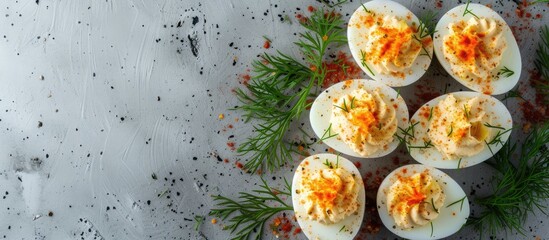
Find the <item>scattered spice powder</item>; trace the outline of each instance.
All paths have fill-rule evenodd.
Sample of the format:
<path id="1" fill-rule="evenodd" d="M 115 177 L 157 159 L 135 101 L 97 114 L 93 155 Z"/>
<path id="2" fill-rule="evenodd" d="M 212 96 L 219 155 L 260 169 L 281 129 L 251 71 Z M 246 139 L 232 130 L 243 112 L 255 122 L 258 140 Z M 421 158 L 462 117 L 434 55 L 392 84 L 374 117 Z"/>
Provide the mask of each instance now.
<path id="1" fill-rule="evenodd" d="M 522 112 L 525 121 L 530 124 L 536 124 L 547 121 L 549 120 L 549 107 L 547 103 L 544 103 L 546 99 L 544 95 L 539 92 L 537 92 L 536 85 L 542 82 L 546 82 L 549 80 L 544 80 L 537 70 L 529 70 L 530 76 L 530 86 L 534 88 L 535 92 L 535 97 L 533 101 L 524 101 L 520 102 L 520 108 Z"/>
<path id="2" fill-rule="evenodd" d="M 371 234 L 376 234 L 380 231 L 382 222 L 377 211 L 376 203 L 376 199 L 372 197 L 366 195 L 365 216 L 364 223 L 358 233 L 355 239 L 371 239 Z"/>
<path id="3" fill-rule="evenodd" d="M 362 70 L 356 65 L 355 61 L 351 59 L 346 53 L 340 51 L 337 55 L 336 60 L 329 63 L 323 63 L 327 71 L 323 84 L 323 88 L 328 88 L 334 84 L 345 80 L 358 78 L 362 75 Z"/>
<path id="4" fill-rule="evenodd" d="M 263 43 L 263 48 L 268 49 L 270 48 L 271 44 L 272 43 L 268 40 L 265 40 L 264 45 Z"/>
<path id="5" fill-rule="evenodd" d="M 301 230 L 298 226 L 294 231 L 295 224 L 293 223 L 296 221 L 295 216 L 290 218 L 289 218 L 285 212 L 281 216 L 277 216 L 277 217 L 273 219 L 271 224 L 269 224 L 273 234 L 276 238 L 289 239 L 291 238 L 290 234 L 291 235 L 295 236 L 301 232 Z"/>
<path id="6" fill-rule="evenodd" d="M 414 93 L 416 97 L 416 98 L 410 101 L 409 105 L 409 109 L 410 113 L 415 113 L 419 108 L 421 106 L 431 100 L 443 94 L 439 91 L 432 87 L 428 86 L 421 85 L 417 85 L 416 84 Z"/>

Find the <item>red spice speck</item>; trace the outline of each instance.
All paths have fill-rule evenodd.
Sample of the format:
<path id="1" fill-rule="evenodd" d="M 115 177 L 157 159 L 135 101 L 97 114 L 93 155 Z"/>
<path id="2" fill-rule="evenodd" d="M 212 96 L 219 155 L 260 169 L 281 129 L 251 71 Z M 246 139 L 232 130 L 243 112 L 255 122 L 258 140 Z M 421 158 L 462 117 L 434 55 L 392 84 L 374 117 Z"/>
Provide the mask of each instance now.
<path id="1" fill-rule="evenodd" d="M 291 220 L 284 212 L 282 215 L 277 217 L 272 220 L 273 222 L 269 225 L 272 230 L 273 235 L 274 235 L 278 238 L 286 239 L 290 239 L 290 234 L 296 235 L 300 233 L 301 229 L 300 228 L 296 228 L 293 232 L 291 231 L 295 228 L 294 227 L 293 221 L 296 221 L 294 217 L 293 216 Z"/>
<path id="2" fill-rule="evenodd" d="M 436 2 L 436 7 L 438 8 L 442 8 L 443 7 L 442 0 L 441 2 L 440 0 Z"/>
<path id="3" fill-rule="evenodd" d="M 283 224 L 282 228 L 281 228 L 283 232 L 288 233 L 292 230 L 293 226 L 291 223 L 292 222 L 285 222 L 287 223 Z"/>
<path id="4" fill-rule="evenodd" d="M 263 48 L 267 49 L 270 48 L 270 41 L 269 40 L 265 40 L 263 47 Z"/>
<path id="5" fill-rule="evenodd" d="M 361 168 L 361 164 L 362 166 L 361 162 L 357 161 L 355 161 L 354 164 L 357 168 Z"/>
<path id="6" fill-rule="evenodd" d="M 337 55 L 337 59 L 329 63 L 323 63 L 326 69 L 327 73 L 324 80 L 323 87 L 327 88 L 336 83 L 350 79 L 359 78 L 362 72 L 360 68 L 356 65 L 355 61 L 351 60 L 349 56 L 346 55 L 346 53 L 340 51 Z"/>
<path id="7" fill-rule="evenodd" d="M 235 143 L 230 141 L 226 143 L 228 144 L 227 145 L 230 149 L 232 151 L 236 150 Z"/>
<path id="8" fill-rule="evenodd" d="M 312 12 L 316 10 L 313 6 L 308 6 L 307 10 L 310 12 Z"/>
<path id="9" fill-rule="evenodd" d="M 229 163 L 229 159 L 225 158 L 224 161 L 224 163 Z"/>
<path id="10" fill-rule="evenodd" d="M 524 16 L 524 10 L 522 9 L 516 9 L 515 12 L 518 17 L 521 18 Z"/>
<path id="11" fill-rule="evenodd" d="M 535 18 L 536 17 L 538 19 L 539 19 L 543 16 L 540 14 L 536 14 Z"/>
<path id="12" fill-rule="evenodd" d="M 237 161 L 235 164 L 237 168 L 242 169 L 243 169 L 244 165 L 243 167 L 243 164 Z"/>
<path id="13" fill-rule="evenodd" d="M 307 105 L 309 105 L 307 108 L 306 106 L 306 110 L 310 110 L 312 106 L 312 104 L 310 105 L 309 104 L 315 101 L 313 100 L 315 99 L 307 99 L 306 101 Z"/>
<path id="14" fill-rule="evenodd" d="M 532 16 L 532 14 L 527 12 L 526 15 L 527 18 L 531 18 Z"/>

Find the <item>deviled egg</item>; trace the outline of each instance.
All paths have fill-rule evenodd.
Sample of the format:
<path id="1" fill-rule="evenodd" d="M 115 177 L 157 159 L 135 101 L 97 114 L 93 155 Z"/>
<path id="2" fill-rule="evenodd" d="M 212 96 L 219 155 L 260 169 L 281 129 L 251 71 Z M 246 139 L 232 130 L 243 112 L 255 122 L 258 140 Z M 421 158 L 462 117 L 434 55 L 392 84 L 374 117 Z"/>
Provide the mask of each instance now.
<path id="1" fill-rule="evenodd" d="M 409 239 L 437 239 L 449 236 L 458 231 L 466 222 L 469 215 L 469 203 L 466 195 L 460 186 L 449 176 L 440 170 L 420 164 L 413 164 L 401 167 L 390 173 L 382 182 L 377 194 L 377 204 L 378 212 L 383 223 L 390 231 L 401 237 Z"/>
<path id="2" fill-rule="evenodd" d="M 437 25 L 434 37 L 435 54 L 444 68 L 452 77 L 465 86 L 472 90 L 487 94 L 496 95 L 505 93 L 512 89 L 517 83 L 521 74 L 521 58 L 519 49 L 511 30 L 503 18 L 490 8 L 480 4 L 467 3 L 456 7 L 447 12 L 440 20 Z"/>
<path id="3" fill-rule="evenodd" d="M 318 96 L 311 107 L 310 116 L 311 125 L 316 135 L 325 143 L 337 151 L 354 157 L 371 158 L 381 157 L 390 153 L 398 146 L 399 142 L 395 136 L 398 127 L 405 128 L 408 124 L 408 109 L 402 97 L 393 89 L 381 83 L 370 80 L 348 80 L 334 85 L 327 89 Z"/>
<path id="4" fill-rule="evenodd" d="M 364 3 L 354 12 L 349 21 L 347 30 L 349 47 L 353 57 L 358 64 L 368 76 L 389 86 L 406 86 L 416 81 L 425 73 L 429 66 L 433 55 L 433 45 L 431 36 L 414 14 L 405 7 L 393 1 L 374 0 Z"/>
<path id="5" fill-rule="evenodd" d="M 363 182 L 360 173 L 354 164 L 345 158 L 332 154 L 318 154 L 305 158 L 296 169 L 292 183 L 292 201 L 294 208 L 296 218 L 304 234 L 310 239 L 353 239 L 358 232 L 363 220 L 365 204 L 365 192 Z"/>
<path id="6" fill-rule="evenodd" d="M 440 96 L 423 105 L 412 117 L 410 126 L 400 133 L 406 140 L 407 147 L 412 157 L 420 163 L 439 168 L 452 169 L 468 167 L 478 164 L 488 159 L 500 150 L 511 134 L 512 124 L 512 117 L 503 103 L 491 96 L 475 92 L 455 92 Z"/>

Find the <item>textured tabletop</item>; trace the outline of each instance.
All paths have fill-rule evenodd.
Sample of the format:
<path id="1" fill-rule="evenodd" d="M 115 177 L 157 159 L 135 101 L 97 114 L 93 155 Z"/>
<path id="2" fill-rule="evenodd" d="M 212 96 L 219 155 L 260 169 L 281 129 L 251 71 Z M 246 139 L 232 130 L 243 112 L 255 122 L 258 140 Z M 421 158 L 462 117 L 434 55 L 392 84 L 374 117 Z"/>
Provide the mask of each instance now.
<path id="1" fill-rule="evenodd" d="M 220 219 L 214 224 L 208 213 L 214 206 L 212 194 L 236 198 L 238 192 L 256 190 L 261 177 L 244 172 L 241 167 L 248 157 L 240 156 L 235 150 L 252 134 L 253 124 L 243 122 L 243 111 L 230 110 L 240 104 L 234 92 L 238 88 L 244 88 L 251 70 L 251 62 L 264 52 L 273 53 L 277 50 L 301 58 L 294 43 L 303 29 L 296 18 L 310 14 L 308 7 L 320 8 L 326 5 L 316 1 L 235 1 L 143 0 L 72 1 L 50 0 L 23 1 L 7 0 L 0 2 L 0 237 L 10 239 L 227 239 L 231 236 Z M 511 139 L 521 139 L 532 122 L 526 118 L 536 107 L 529 80 L 534 67 L 535 49 L 540 41 L 539 27 L 549 22 L 549 5 L 541 4 L 525 8 L 514 1 L 482 1 L 473 2 L 491 5 L 512 28 L 521 50 L 523 69 L 517 88 L 530 105 L 517 98 L 504 100 L 517 127 Z M 412 114 L 419 106 L 442 93 L 467 89 L 447 75 L 437 62 L 433 61 L 430 69 L 419 81 L 400 90 Z M 376 183 L 392 170 L 405 163 L 416 163 L 401 145 L 393 154 L 379 159 L 361 160 L 348 157 L 357 164 L 367 187 L 367 196 L 374 196 Z M 460 184 L 471 200 L 490 193 L 493 170 L 485 163 L 461 170 L 444 170 Z M 501 233 L 500 238 L 548 239 L 549 222 L 543 213 L 529 216 L 525 224 L 526 237 L 513 232 Z M 399 1 L 419 16 L 431 9 L 442 14 L 459 4 L 455 1 Z M 291 179 L 300 158 L 296 156 L 295 162 L 263 176 L 271 186 L 281 186 L 284 177 Z M 288 139 L 301 139 L 304 134 L 296 129 L 300 124 L 306 133 L 313 135 L 306 112 L 296 125 Z M 379 232 L 362 229 L 360 238 L 397 238 L 382 226 Z M 346 22 L 360 3 L 352 1 L 336 8 Z M 474 239 L 478 234 L 471 228 L 464 228 L 451 238 Z M 311 154 L 329 151 L 327 145 L 317 144 L 308 150 Z M 366 212 L 364 223 L 377 220 L 377 213 Z M 305 240 L 304 234 L 292 231 L 287 238 Z M 195 216 L 206 216 L 204 223 L 195 230 Z M 329 51 L 349 54 L 348 45 Z M 275 239 L 274 235 L 267 229 L 264 239 Z M 472 204 L 472 215 L 479 207 Z M 265 36 L 271 41 L 267 47 Z"/>

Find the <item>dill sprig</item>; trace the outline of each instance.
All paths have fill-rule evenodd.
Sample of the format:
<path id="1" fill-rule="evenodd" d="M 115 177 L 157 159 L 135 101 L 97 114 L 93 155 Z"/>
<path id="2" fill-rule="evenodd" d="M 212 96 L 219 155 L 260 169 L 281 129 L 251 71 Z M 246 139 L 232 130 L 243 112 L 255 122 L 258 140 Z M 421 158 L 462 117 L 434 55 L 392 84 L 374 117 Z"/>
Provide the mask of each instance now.
<path id="1" fill-rule="evenodd" d="M 395 132 L 395 137 L 400 141 L 398 142 L 408 145 L 410 144 L 410 140 L 415 138 L 415 126 L 420 123 L 418 122 L 414 122 L 416 123 L 410 123 L 408 127 L 404 129 L 400 127 L 398 127 L 398 130 L 396 134 Z"/>
<path id="2" fill-rule="evenodd" d="M 291 198 L 291 186 L 285 178 L 285 190 L 274 189 L 268 186 L 265 180 L 261 178 L 262 184 L 260 190 L 253 190 L 254 193 L 240 192 L 238 200 L 233 200 L 223 196 L 218 195 L 213 197 L 217 208 L 211 210 L 209 215 L 219 217 L 223 220 L 228 219 L 229 223 L 223 230 L 229 230 L 236 235 L 233 239 L 245 240 L 253 238 L 260 239 L 262 235 L 265 224 L 272 216 L 283 211 L 293 210 L 292 206 L 287 204 L 278 196 L 283 195 Z M 275 203 L 280 206 L 271 206 L 267 203 Z"/>
<path id="3" fill-rule="evenodd" d="M 318 142 L 320 142 L 336 136 L 339 134 L 337 133 L 332 133 L 331 127 L 332 129 L 332 124 L 331 122 L 329 126 L 326 130 L 321 137 Z"/>
<path id="4" fill-rule="evenodd" d="M 429 10 L 426 14 L 423 15 L 419 17 L 420 23 L 418 29 L 419 38 L 422 39 L 426 37 L 431 36 L 431 37 L 436 33 L 435 26 L 437 21 L 436 20 L 438 13 Z"/>
<path id="5" fill-rule="evenodd" d="M 304 110 L 312 104 L 308 100 L 314 87 L 321 86 L 328 70 L 322 60 L 329 45 L 346 43 L 345 29 L 343 28 L 344 22 L 339 14 L 317 10 L 305 21 L 301 21 L 302 26 L 308 30 L 300 35 L 301 39 L 296 44 L 305 58 L 306 65 L 293 58 L 278 51 L 275 55 L 264 54 L 261 60 L 253 62 L 252 67 L 254 75 L 247 87 L 247 92 L 241 89 L 236 90 L 237 97 L 244 104 L 236 108 L 244 110 L 245 120 L 256 119 L 260 122 L 254 125 L 254 136 L 248 138 L 237 150 L 241 155 L 251 154 L 244 167 L 252 173 L 266 166 L 269 171 L 273 171 L 291 160 L 292 147 L 284 138 L 288 132 L 291 122 L 299 118 Z"/>
<path id="6" fill-rule="evenodd" d="M 470 0 L 467 0 L 466 6 L 464 11 L 463 16 L 467 15 L 465 14 L 470 14 L 476 18 L 477 19 L 478 19 L 480 18 L 469 9 Z"/>
<path id="7" fill-rule="evenodd" d="M 536 55 L 537 57 L 535 61 L 535 65 L 538 71 L 542 78 L 542 79 L 538 80 L 534 80 L 534 87 L 536 88 L 536 92 L 543 95 L 545 103 L 549 103 L 549 28 L 546 24 L 545 26 L 541 28 L 541 40 L 536 51 Z"/>
<path id="8" fill-rule="evenodd" d="M 194 227 L 195 231 L 199 231 L 200 227 L 203 223 L 205 219 L 204 216 L 196 215 L 194 217 L 195 222 Z"/>
<path id="9" fill-rule="evenodd" d="M 472 225 L 481 233 L 486 233 L 494 235 L 503 231 L 507 232 L 508 230 L 515 231 L 524 235 L 526 231 L 523 225 L 529 213 L 539 210 L 547 216 L 547 200 L 549 197 L 549 152 L 546 145 L 549 144 L 549 123 L 545 123 L 532 131 L 525 139 L 522 145 L 522 149 L 519 151 L 516 144 L 506 143 L 500 151 L 494 156 L 492 161 L 487 161 L 497 172 L 493 180 L 493 194 L 476 200 L 476 202 L 485 209 L 477 216 L 471 217 L 467 224 Z M 515 158 L 517 163 L 512 163 Z"/>
<path id="10" fill-rule="evenodd" d="M 503 99 L 502 100 L 502 101 L 506 100 L 510 98 L 518 98 L 524 100 L 525 100 L 519 92 L 515 90 L 511 90 L 505 94 Z"/>
<path id="11" fill-rule="evenodd" d="M 505 77 L 509 77 L 513 75 L 514 73 L 515 72 L 511 70 L 505 66 L 503 68 L 502 67 L 498 73 L 498 75 L 501 75 Z"/>
<path id="12" fill-rule="evenodd" d="M 549 0 L 537 0 L 535 1 L 529 2 L 528 5 L 533 5 L 539 3 L 549 3 Z"/>
<path id="13" fill-rule="evenodd" d="M 446 208 L 448 208 L 456 204 L 460 203 L 460 210 L 461 212 L 463 207 L 464 201 L 466 198 L 466 196 L 464 196 L 464 197 L 460 199 L 449 204 Z"/>
<path id="14" fill-rule="evenodd" d="M 408 145 L 408 150 L 410 153 L 411 149 L 425 149 L 430 148 L 435 146 L 433 145 L 431 140 L 428 141 L 424 141 L 424 144 L 422 145 Z"/>
<path id="15" fill-rule="evenodd" d="M 366 53 L 362 50 L 360 50 L 360 52 L 361 58 L 360 56 L 361 65 L 367 68 L 367 70 L 373 75 L 371 76 L 375 76 L 374 72 L 371 69 L 367 64 L 366 59 Z"/>
<path id="16" fill-rule="evenodd" d="M 423 51 L 425 52 L 420 55 L 424 55 L 428 56 L 431 60 L 431 57 L 424 44 L 422 40 L 423 38 L 431 36 L 431 38 L 436 31 L 435 29 L 436 19 L 437 13 L 436 13 L 432 11 L 428 11 L 428 12 L 419 18 L 419 23 L 417 31 L 417 34 L 413 34 L 413 38 L 420 43 Z"/>

